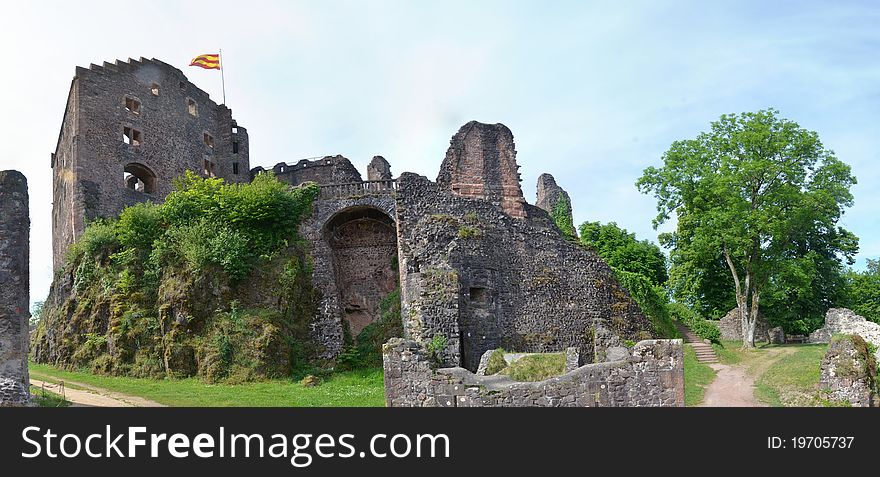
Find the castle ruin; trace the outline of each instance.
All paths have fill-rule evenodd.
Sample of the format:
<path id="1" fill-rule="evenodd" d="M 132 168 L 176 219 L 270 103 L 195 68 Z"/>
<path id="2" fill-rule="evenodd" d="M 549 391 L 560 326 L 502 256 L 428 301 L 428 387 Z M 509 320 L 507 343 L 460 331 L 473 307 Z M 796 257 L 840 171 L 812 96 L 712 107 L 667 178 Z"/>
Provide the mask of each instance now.
<path id="1" fill-rule="evenodd" d="M 52 164 L 54 177 L 53 240 L 56 270 L 63 264 L 65 250 L 80 235 L 87 220 L 117 215 L 125 206 L 146 200 L 161 201 L 171 190 L 171 181 L 189 171 L 234 182 L 245 182 L 266 171 L 291 185 L 315 182 L 321 187 L 310 216 L 301 223 L 300 234 L 307 240 L 313 267 L 312 284 L 321 299 L 310 328 L 324 358 L 335 359 L 351 337 L 379 318 L 381 301 L 399 286 L 405 342 L 386 345 L 386 393 L 388 405 L 435 405 L 440 402 L 407 395 L 418 380 L 436 381 L 440 368 L 413 374 L 407 363 L 422 362 L 404 356 L 424 356 L 427 345 L 440 339 L 439 366 L 454 370 L 455 379 L 441 378 L 447 384 L 483 389 L 471 379 L 485 353 L 498 348 L 536 353 L 572 350 L 572 373 L 589 377 L 590 386 L 625 388 L 622 394 L 589 402 L 595 405 L 680 405 L 681 342 L 650 341 L 654 328 L 600 256 L 566 239 L 548 213 L 565 192 L 546 174 L 538 184 L 539 206 L 528 205 L 521 190 L 513 133 L 503 124 L 466 123 L 453 137 L 435 182 L 408 172 L 395 179 L 387 159 L 375 155 L 367 168 L 367 181 L 345 156 L 329 156 L 249 169 L 247 132 L 235 123 L 227 106 L 215 104 L 176 69 L 157 60 L 140 60 L 77 69 Z M 650 398 L 623 397 L 631 386 L 643 389 Z M 539 393 L 531 400 L 516 400 L 505 405 L 538 405 Z M 566 404 L 588 405 L 586 394 Z"/>
<path id="2" fill-rule="evenodd" d="M 230 182 L 247 182 L 249 178 L 248 133 L 232 117 L 231 110 L 224 105 L 218 105 L 203 91 L 190 82 L 180 70 L 159 60 L 142 58 L 77 68 L 71 85 L 55 151 L 51 156 L 53 175 L 53 260 L 55 272 L 63 265 L 67 249 L 79 237 L 90 219 L 117 216 L 124 207 L 146 201 L 161 201 L 172 189 L 172 181 L 190 171 L 204 177 L 218 177 Z"/>

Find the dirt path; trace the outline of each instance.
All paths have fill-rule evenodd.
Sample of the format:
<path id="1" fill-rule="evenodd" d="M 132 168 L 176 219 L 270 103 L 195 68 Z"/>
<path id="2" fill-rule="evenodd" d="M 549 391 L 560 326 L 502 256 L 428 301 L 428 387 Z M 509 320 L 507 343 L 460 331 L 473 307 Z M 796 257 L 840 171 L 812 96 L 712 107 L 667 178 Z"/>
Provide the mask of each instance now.
<path id="1" fill-rule="evenodd" d="M 64 395 L 73 407 L 166 407 L 162 404 L 143 398 L 124 394 L 77 382 L 65 381 Z M 60 385 L 32 377 L 30 381 L 32 386 L 40 388 L 45 387 L 46 390 L 61 395 Z"/>
<path id="2" fill-rule="evenodd" d="M 762 357 L 751 366 L 741 363 L 730 365 L 719 363 L 709 364 L 717 373 L 716 378 L 706 389 L 704 399 L 700 407 L 766 407 L 766 404 L 760 402 L 754 397 L 755 379 L 760 376 L 775 362 L 780 358 L 794 351 L 788 348 L 780 348 L 765 351 L 766 355 Z"/>

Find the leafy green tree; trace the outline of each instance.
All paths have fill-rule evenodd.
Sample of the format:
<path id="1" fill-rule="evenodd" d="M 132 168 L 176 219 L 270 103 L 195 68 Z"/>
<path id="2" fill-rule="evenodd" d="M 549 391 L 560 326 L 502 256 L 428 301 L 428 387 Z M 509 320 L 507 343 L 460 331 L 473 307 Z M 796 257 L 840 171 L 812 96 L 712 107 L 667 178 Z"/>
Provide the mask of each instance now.
<path id="1" fill-rule="evenodd" d="M 634 235 L 621 228 L 614 221 L 603 225 L 599 222 L 583 222 L 579 228 L 581 243 L 593 249 L 613 268 L 643 275 L 654 285 L 663 285 L 668 279 L 666 257 L 658 246 L 646 240 L 638 241 Z"/>
<path id="2" fill-rule="evenodd" d="M 846 273 L 845 278 L 847 283 L 845 304 L 854 311 L 859 314 L 876 323 L 880 323 L 880 260 L 874 260 L 868 259 L 868 263 L 867 270 L 863 272 L 857 272 L 851 269 Z"/>
<path id="3" fill-rule="evenodd" d="M 663 157 L 663 168 L 648 167 L 636 185 L 644 193 L 652 193 L 658 201 L 658 214 L 654 221 L 655 227 L 674 216 L 678 219 L 676 231 L 661 235 L 661 243 L 678 254 L 677 261 L 697 264 L 716 260 L 721 255 L 731 274 L 737 307 L 741 316 L 744 347 L 754 347 L 754 333 L 761 300 L 773 278 L 791 257 L 797 257 L 804 245 L 817 242 L 813 237 L 820 237 L 826 251 L 839 258 L 844 257 L 851 263 L 857 250 L 857 237 L 837 225 L 845 208 L 852 205 L 851 187 L 856 181 L 849 167 L 823 146 L 817 133 L 803 129 L 795 122 L 779 117 L 777 111 L 773 109 L 722 116 L 695 139 L 675 141 Z"/>

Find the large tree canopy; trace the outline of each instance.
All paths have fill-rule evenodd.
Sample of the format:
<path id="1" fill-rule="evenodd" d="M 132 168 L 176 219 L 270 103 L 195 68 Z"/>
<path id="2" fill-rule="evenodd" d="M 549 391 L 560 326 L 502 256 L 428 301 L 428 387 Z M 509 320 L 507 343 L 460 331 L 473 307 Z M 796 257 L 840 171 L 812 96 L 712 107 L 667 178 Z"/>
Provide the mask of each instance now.
<path id="1" fill-rule="evenodd" d="M 880 323 L 880 260 L 873 260 L 869 259 L 868 262 L 867 270 L 863 272 L 857 272 L 853 270 L 849 270 L 846 275 L 847 285 L 846 305 L 852 309 L 857 313 L 876 323 Z"/>
<path id="2" fill-rule="evenodd" d="M 648 167 L 636 184 L 643 193 L 653 193 L 658 202 L 658 214 L 654 222 L 655 227 L 673 217 L 678 220 L 675 232 L 660 235 L 661 243 L 672 249 L 672 266 L 700 270 L 716 268 L 720 257 L 730 273 L 736 303 L 741 315 L 745 346 L 754 346 L 755 323 L 763 295 L 780 277 L 802 274 L 814 275 L 811 268 L 823 260 L 851 260 L 857 249 L 857 237 L 837 225 L 845 208 L 852 205 L 851 186 L 856 182 L 849 167 L 823 146 L 817 133 L 803 129 L 795 122 L 779 117 L 777 111 L 771 110 L 724 115 L 696 138 L 673 143 L 663 157 L 663 168 Z"/>
<path id="3" fill-rule="evenodd" d="M 614 222 L 603 224 L 599 222 L 584 222 L 579 227 L 580 239 L 581 243 L 593 248 L 608 264 L 617 269 L 640 274 L 644 276 L 654 285 L 663 285 L 668 279 L 666 264 L 666 257 L 658 246 L 646 240 L 638 241 L 633 233 L 629 233 Z"/>

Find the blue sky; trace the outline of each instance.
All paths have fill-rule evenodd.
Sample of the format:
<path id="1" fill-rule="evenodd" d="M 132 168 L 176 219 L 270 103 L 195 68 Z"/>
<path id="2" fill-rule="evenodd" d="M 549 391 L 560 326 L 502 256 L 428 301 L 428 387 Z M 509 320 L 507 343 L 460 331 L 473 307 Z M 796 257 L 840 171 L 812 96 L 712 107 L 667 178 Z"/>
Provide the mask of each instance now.
<path id="1" fill-rule="evenodd" d="M 824 143 L 851 166 L 860 183 L 853 189 L 855 203 L 841 223 L 862 239 L 858 266 L 880 255 L 880 187 L 880 5 L 874 2 L 658 1 L 599 2 L 373 1 L 302 2 L 19 2 L 5 7 L 0 41 L 5 67 L 0 79 L 0 126 L 5 136 L 0 169 L 21 169 L 30 181 L 32 225 L 32 301 L 45 298 L 51 278 L 51 171 L 49 167 L 74 66 L 139 56 L 159 58 L 182 69 L 192 81 L 220 100 L 220 73 L 186 67 L 192 56 L 224 49 L 228 105 L 250 134 L 252 167 L 329 154 L 343 154 L 363 170 L 373 154 L 385 155 L 395 172 L 411 171 L 435 178 L 452 133 L 469 120 L 506 124 L 514 132 L 526 198 L 534 203 L 536 176 L 549 171 L 572 196 L 576 223 L 587 220 L 614 221 L 643 238 L 657 239 L 649 222 L 656 212 L 653 198 L 639 194 L 633 185 L 645 167 L 657 164 L 672 141 L 693 137 L 721 114 L 774 107 L 806 128 L 818 131 Z"/>

